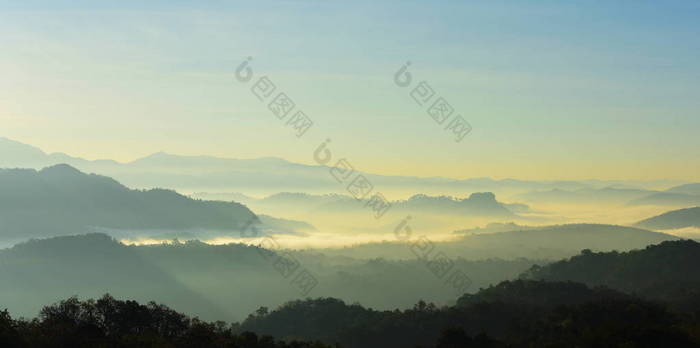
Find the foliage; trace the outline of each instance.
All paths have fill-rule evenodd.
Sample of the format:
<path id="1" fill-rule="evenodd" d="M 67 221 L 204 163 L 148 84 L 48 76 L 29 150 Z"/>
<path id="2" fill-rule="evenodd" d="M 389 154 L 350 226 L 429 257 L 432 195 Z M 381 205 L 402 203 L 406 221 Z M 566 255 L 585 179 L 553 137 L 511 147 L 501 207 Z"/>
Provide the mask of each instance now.
<path id="1" fill-rule="evenodd" d="M 30 321 L 14 320 L 5 312 L 0 312 L 0 346 L 9 348 L 16 347 L 183 347 L 276 348 L 326 348 L 330 347 L 319 343 L 297 341 L 283 342 L 275 342 L 272 337 L 258 335 L 251 332 L 236 333 L 236 325 L 229 326 L 222 322 L 207 322 L 181 314 L 165 306 L 151 302 L 145 305 L 132 301 L 122 301 L 106 295 L 96 301 L 92 300 L 81 301 L 74 297 L 43 308 L 38 318 Z"/>

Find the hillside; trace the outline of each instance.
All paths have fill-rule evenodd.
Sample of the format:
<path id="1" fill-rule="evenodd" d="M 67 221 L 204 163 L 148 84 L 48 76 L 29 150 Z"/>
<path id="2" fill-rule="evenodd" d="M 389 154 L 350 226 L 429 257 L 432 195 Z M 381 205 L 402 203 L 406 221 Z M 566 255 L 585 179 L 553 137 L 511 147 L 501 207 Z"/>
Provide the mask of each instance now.
<path id="1" fill-rule="evenodd" d="M 676 186 L 675 186 L 667 190 L 669 192 L 676 193 L 680 193 L 692 195 L 700 195 L 700 183 L 689 183 L 691 184 L 687 184 Z"/>
<path id="2" fill-rule="evenodd" d="M 0 239 L 21 239 L 88 232 L 96 228 L 115 229 L 203 229 L 236 230 L 252 219 L 258 219 L 247 207 L 237 203 L 194 200 L 169 190 L 159 189 L 145 190 L 132 190 L 107 177 L 83 173 L 68 165 L 57 165 L 37 171 L 32 169 L 0 169 Z"/>
<path id="3" fill-rule="evenodd" d="M 628 250 L 638 248 L 668 240 L 677 240 L 676 236 L 635 228 L 622 226 L 599 224 L 567 224 L 541 227 L 497 233 L 478 234 L 464 237 L 463 242 L 477 246 L 486 247 L 509 246 L 527 248 L 533 248 L 571 250 L 591 249 L 598 250 Z"/>
<path id="4" fill-rule="evenodd" d="M 57 237 L 45 240 L 34 240 L 19 244 L 10 249 L 0 250 L 0 307 L 25 316 L 35 316 L 42 304 L 76 295 L 83 297 L 96 297 L 108 292 L 116 296 L 142 301 L 157 300 L 178 309 L 199 315 L 225 316 L 220 309 L 139 254 L 134 248 L 125 246 L 102 234 L 91 234 L 80 236 Z"/>
<path id="5" fill-rule="evenodd" d="M 597 189 L 587 188 L 576 190 L 567 190 L 555 189 L 547 191 L 535 191 L 517 195 L 516 198 L 521 199 L 527 202 L 570 204 L 619 204 L 643 197 L 653 193 L 652 191 L 640 189 L 608 187 Z"/>
<path id="6" fill-rule="evenodd" d="M 577 256 L 541 267 L 536 266 L 523 274 L 522 278 L 550 281 L 570 281 L 579 282 L 592 286 L 602 285 L 648 298 L 662 300 L 673 303 L 696 306 L 700 303 L 700 273 L 697 268 L 700 263 L 700 243 L 687 240 L 671 241 L 624 253 L 613 252 L 597 253 L 586 250 Z"/>
<path id="7" fill-rule="evenodd" d="M 262 307 L 241 324 L 242 329 L 281 338 L 296 338 L 319 340 L 330 344 L 339 343 L 341 347 L 352 348 L 379 347 L 387 348 L 426 347 L 450 348 L 463 347 L 642 347 L 698 347 L 691 336 L 698 325 L 691 321 L 682 323 L 680 317 L 659 306 L 607 289 L 589 289 L 586 285 L 563 282 L 519 281 L 501 283 L 460 300 L 460 306 L 440 307 L 420 301 L 411 310 L 379 311 L 356 304 L 348 304 L 335 298 L 322 298 L 293 301 L 272 310 Z M 605 341 L 605 345 L 594 344 Z"/>
<path id="8" fill-rule="evenodd" d="M 671 192 L 657 192 L 628 202 L 627 205 L 632 206 L 654 205 L 663 206 L 674 206 L 679 207 L 696 205 L 700 204 L 700 196 L 683 193 Z"/>
<path id="9" fill-rule="evenodd" d="M 637 223 L 636 226 L 652 229 L 658 229 L 662 230 L 667 229 L 675 229 L 689 227 L 696 227 L 700 228 L 700 207 L 696 207 L 692 208 L 682 209 L 667 212 L 660 215 L 643 220 Z"/>
<path id="10" fill-rule="evenodd" d="M 507 225 L 497 225 L 499 230 L 508 229 L 508 232 L 492 232 L 487 229 L 486 233 L 479 233 L 479 230 L 461 230 L 456 233 L 459 237 L 451 241 L 434 243 L 435 248 L 454 258 L 481 259 L 496 257 L 506 259 L 526 258 L 555 260 L 575 255 L 585 248 L 600 251 L 625 251 L 644 247 L 666 241 L 680 239 L 672 235 L 631 227 L 597 224 L 575 224 L 546 226 L 540 227 L 513 225 L 513 229 L 509 229 Z M 398 242 L 385 242 L 383 243 L 371 243 L 338 249 L 324 249 L 323 252 L 330 255 L 343 255 L 358 258 L 381 258 L 410 259 L 415 258 L 409 245 Z"/>
<path id="11" fill-rule="evenodd" d="M 240 320 L 263 304 L 275 306 L 301 296 L 331 296 L 352 302 L 358 301 L 368 306 L 381 309 L 408 308 L 421 299 L 443 304 L 453 303 L 463 292 L 446 285 L 419 260 L 397 262 L 384 260 L 358 260 L 325 256 L 316 252 L 279 250 L 275 254 L 257 247 L 240 244 L 211 245 L 195 241 L 135 246 L 126 246 L 103 234 L 82 235 L 35 240 L 0 251 L 0 308 L 8 308 L 12 313 L 27 316 L 36 314 L 37 306 L 70 296 L 95 297 L 107 292 L 117 296 L 141 300 L 155 300 L 210 320 Z M 470 261 L 455 258 L 453 268 L 469 275 L 471 285 L 466 289 L 470 292 L 493 283 L 514 278 L 538 262 L 530 260 L 492 260 Z M 304 270 L 308 270 L 318 282 L 306 295 L 293 280 Z M 282 260 L 298 265 L 291 274 L 281 275 L 279 268 Z M 395 291 L 386 290 L 394 288 L 403 290 Z"/>

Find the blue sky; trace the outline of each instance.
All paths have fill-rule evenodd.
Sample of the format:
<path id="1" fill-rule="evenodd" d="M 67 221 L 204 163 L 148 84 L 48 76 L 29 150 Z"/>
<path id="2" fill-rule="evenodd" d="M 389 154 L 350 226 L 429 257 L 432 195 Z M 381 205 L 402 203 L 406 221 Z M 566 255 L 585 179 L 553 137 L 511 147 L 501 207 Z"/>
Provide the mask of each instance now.
<path id="1" fill-rule="evenodd" d="M 700 179 L 698 98 L 700 75 L 700 3 L 696 1 L 639 2 L 635 1 L 277 1 L 271 2 L 195 1 L 104 2 L 86 1 L 0 1 L 0 118 L 4 136 L 35 144 L 49 151 L 61 151 L 90 158 L 132 159 L 157 151 L 237 157 L 275 156 L 311 164 L 311 151 L 325 138 L 332 138 L 334 149 L 364 170 L 389 174 L 465 177 L 566 178 Z M 313 130 L 299 140 L 234 78 L 235 67 L 249 55 L 255 71 L 268 76 L 315 121 Z M 395 71 L 409 59 L 414 79 L 428 81 L 474 128 L 462 142 L 456 143 L 391 80 Z"/>

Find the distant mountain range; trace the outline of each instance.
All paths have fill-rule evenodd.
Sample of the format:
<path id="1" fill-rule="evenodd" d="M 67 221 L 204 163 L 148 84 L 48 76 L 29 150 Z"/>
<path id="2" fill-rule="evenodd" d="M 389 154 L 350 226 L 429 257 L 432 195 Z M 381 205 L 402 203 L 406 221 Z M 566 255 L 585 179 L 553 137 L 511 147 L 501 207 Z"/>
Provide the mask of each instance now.
<path id="1" fill-rule="evenodd" d="M 80 233 L 91 231 L 96 228 L 130 230 L 182 230 L 205 229 L 234 231 L 238 230 L 250 221 L 259 222 L 255 214 L 240 203 L 195 200 L 166 189 L 132 190 L 110 178 L 93 174 L 85 174 L 68 165 L 62 164 L 37 171 L 33 169 L 0 169 L 0 239 L 22 239 Z"/>
<path id="2" fill-rule="evenodd" d="M 474 233 L 478 230 L 462 230 L 457 234 L 466 234 L 452 241 L 432 243 L 434 249 L 445 253 L 449 256 L 470 259 L 480 259 L 494 257 L 513 259 L 521 257 L 533 259 L 558 259 L 575 255 L 583 249 L 590 249 L 598 251 L 625 251 L 644 247 L 666 241 L 680 240 L 676 236 L 637 228 L 612 225 L 590 224 L 575 224 L 538 227 L 506 224 L 498 224 L 482 233 Z M 410 244 L 395 242 L 386 242 L 382 243 L 372 243 L 339 249 L 325 249 L 323 252 L 329 255 L 340 255 L 358 258 L 375 258 L 379 257 L 401 259 L 415 257 Z"/>
<path id="3" fill-rule="evenodd" d="M 164 187 L 191 192 L 240 192 L 269 195 L 279 192 L 345 193 L 345 185 L 339 184 L 329 171 L 329 166 L 297 164 L 278 158 L 233 159 L 204 156 L 179 156 L 161 152 L 127 163 L 121 163 L 110 160 L 98 160 L 92 161 L 60 153 L 48 154 L 35 147 L 0 137 L 0 167 L 11 168 L 31 168 L 38 169 L 48 166 L 65 163 L 85 172 L 92 172 L 113 177 L 129 187 L 140 188 Z M 512 179 L 495 180 L 488 178 L 456 179 L 435 177 L 429 178 L 379 175 L 357 171 L 358 175 L 363 173 L 375 187 L 377 191 L 400 194 L 407 192 L 441 195 L 445 194 L 463 196 L 475 192 L 507 193 L 557 189 L 572 190 L 602 188 L 614 185 L 628 185 L 630 182 L 589 180 L 583 181 L 528 181 Z M 669 186 L 683 183 L 665 180 L 643 183 L 658 186 Z"/>
<path id="4" fill-rule="evenodd" d="M 692 183 L 690 184 L 686 184 L 674 187 L 667 190 L 668 192 L 675 193 L 691 195 L 700 195 L 700 183 Z"/>
<path id="5" fill-rule="evenodd" d="M 657 216 L 646 219 L 637 223 L 636 225 L 644 228 L 664 230 L 671 229 L 678 229 L 688 227 L 693 227 L 700 228 L 700 207 L 693 207 L 695 208 L 690 208 L 670 211 Z"/>
<path id="6" fill-rule="evenodd" d="M 544 191 L 534 191 L 518 195 L 517 198 L 521 199 L 528 202 L 539 203 L 588 204 L 610 203 L 621 204 L 643 197 L 655 192 L 650 190 L 626 188 L 607 187 L 603 188 L 588 188 L 577 190 L 569 190 L 555 189 Z"/>
<path id="7" fill-rule="evenodd" d="M 423 194 L 415 195 L 406 200 L 388 201 L 391 205 L 390 212 L 396 216 L 402 218 L 408 214 L 420 212 L 441 215 L 455 215 L 463 217 L 493 217 L 510 218 L 517 217 L 516 212 L 525 212 L 529 209 L 527 205 L 515 203 L 511 204 L 498 202 L 495 195 L 489 191 L 479 193 L 473 193 L 466 198 L 459 198 L 448 196 L 431 196 Z M 317 195 L 301 193 L 282 192 L 259 199 L 239 195 L 245 204 L 257 210 L 266 211 L 283 211 L 287 213 L 298 214 L 331 213 L 349 213 L 367 210 L 365 204 L 367 200 L 359 202 L 351 196 L 335 194 Z M 203 195 L 203 197 L 210 197 L 210 195 Z"/>
<path id="8" fill-rule="evenodd" d="M 683 206 L 700 205 L 700 195 L 698 192 L 700 184 L 684 184 L 686 185 L 675 186 L 663 191 L 640 189 L 611 187 L 599 188 L 585 188 L 576 190 L 554 189 L 542 191 L 533 191 L 517 195 L 516 198 L 527 202 L 538 203 L 581 204 L 608 204 L 638 206 L 642 205 L 675 206 L 681 207 Z"/>
<path id="9" fill-rule="evenodd" d="M 700 205 L 700 195 L 689 194 L 685 193 L 672 192 L 670 191 L 653 193 L 643 197 L 631 201 L 627 204 L 631 206 L 642 205 L 673 206 L 681 207 L 686 206 Z"/>

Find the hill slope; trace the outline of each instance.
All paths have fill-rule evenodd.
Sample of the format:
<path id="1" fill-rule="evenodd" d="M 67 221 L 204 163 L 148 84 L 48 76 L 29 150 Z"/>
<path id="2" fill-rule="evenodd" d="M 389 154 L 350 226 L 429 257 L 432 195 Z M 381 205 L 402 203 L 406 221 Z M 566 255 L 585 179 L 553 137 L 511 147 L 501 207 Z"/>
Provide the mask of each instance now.
<path id="1" fill-rule="evenodd" d="M 646 219 L 637 223 L 636 226 L 653 229 L 675 229 L 689 227 L 696 227 L 700 228 L 700 207 L 693 207 L 695 208 L 690 208 L 670 211 L 657 216 Z"/>
<path id="2" fill-rule="evenodd" d="M 132 247 L 125 246 L 102 234 L 90 234 L 79 236 L 57 237 L 45 240 L 34 240 L 0 251 L 0 307 L 25 316 L 33 316 L 37 314 L 41 304 L 76 295 L 83 297 L 95 297 L 108 292 L 119 297 L 125 297 L 142 301 L 157 300 L 168 304 L 178 309 L 201 315 L 224 317 L 221 310 L 143 257 Z"/>
<path id="3" fill-rule="evenodd" d="M 667 190 L 667 192 L 678 193 L 680 193 L 692 195 L 700 195 L 700 183 L 689 183 L 691 184 L 686 184 L 673 187 Z"/>
<path id="4" fill-rule="evenodd" d="M 452 258 L 481 259 L 495 257 L 510 259 L 525 258 L 555 260 L 575 255 L 585 248 L 600 251 L 625 251 L 644 247 L 666 241 L 680 239 L 673 235 L 636 228 L 612 225 L 592 224 L 569 224 L 538 227 L 515 225 L 517 229 L 506 232 L 488 233 L 465 235 L 464 231 L 458 232 L 463 237 L 447 242 L 435 242 L 435 250 L 440 250 Z M 342 255 L 359 258 L 373 258 L 382 257 L 386 258 L 407 259 L 415 258 L 410 245 L 398 242 L 385 242 L 383 243 L 373 243 L 338 249 L 325 249 L 324 253 L 331 255 Z"/>
<path id="5" fill-rule="evenodd" d="M 251 219 L 257 219 L 249 209 L 238 203 L 194 200 L 169 190 L 159 189 L 144 191 L 130 189 L 110 178 L 92 174 L 85 174 L 67 165 L 58 165 L 38 171 L 31 169 L 0 169 L 0 239 L 25 239 L 29 237 L 51 236 L 86 232 L 95 227 L 118 229 L 208 229 L 235 230 Z"/>
<path id="6" fill-rule="evenodd" d="M 592 286 L 602 285 L 648 298 L 663 300 L 674 303 L 692 303 L 697 306 L 700 295 L 700 273 L 697 268 L 700 263 L 700 243 L 686 240 L 666 242 L 639 250 L 622 253 L 615 252 L 597 253 L 586 251 L 570 259 L 553 263 L 543 267 L 534 266 L 530 271 L 523 273 L 523 278 L 551 281 L 572 281 L 579 282 Z"/>

